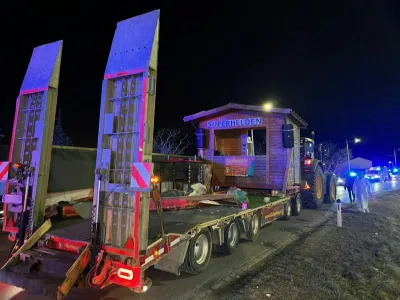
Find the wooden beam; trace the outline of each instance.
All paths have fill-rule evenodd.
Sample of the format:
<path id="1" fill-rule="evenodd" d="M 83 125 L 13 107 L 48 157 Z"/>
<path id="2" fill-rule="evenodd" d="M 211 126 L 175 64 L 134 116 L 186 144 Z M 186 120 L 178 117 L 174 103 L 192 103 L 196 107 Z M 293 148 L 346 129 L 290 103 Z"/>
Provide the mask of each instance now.
<path id="1" fill-rule="evenodd" d="M 68 293 L 79 278 L 88 264 L 89 264 L 91 255 L 90 250 L 91 245 L 88 245 L 82 252 L 77 259 L 66 273 L 66 278 L 63 282 L 58 288 L 57 299 L 60 300 L 64 298 Z"/>

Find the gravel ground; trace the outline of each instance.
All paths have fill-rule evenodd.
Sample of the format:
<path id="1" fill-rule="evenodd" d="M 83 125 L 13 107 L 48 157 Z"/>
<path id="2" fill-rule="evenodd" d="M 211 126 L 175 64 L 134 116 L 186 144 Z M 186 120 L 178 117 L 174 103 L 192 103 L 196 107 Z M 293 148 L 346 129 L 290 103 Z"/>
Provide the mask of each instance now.
<path id="1" fill-rule="evenodd" d="M 305 237 L 297 243 L 287 248 L 277 256 L 270 260 L 265 262 L 256 269 L 229 285 L 215 291 L 209 296 L 207 300 L 240 299 L 305 299 L 309 300 L 332 299 L 354 300 L 359 299 L 383 300 L 400 299 L 400 191 L 379 195 L 377 203 L 370 204 L 370 214 L 358 213 L 354 207 L 343 212 L 343 228 L 336 227 L 336 219 L 332 219 Z"/>

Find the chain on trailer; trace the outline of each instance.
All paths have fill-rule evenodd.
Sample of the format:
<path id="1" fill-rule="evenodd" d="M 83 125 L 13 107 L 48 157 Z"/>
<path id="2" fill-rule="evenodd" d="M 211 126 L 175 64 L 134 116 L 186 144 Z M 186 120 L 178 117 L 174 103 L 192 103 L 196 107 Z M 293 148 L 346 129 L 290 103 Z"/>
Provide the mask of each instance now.
<path id="1" fill-rule="evenodd" d="M 62 46 L 62 40 L 34 48 L 32 56 L 17 99 L 9 158 L 8 162 L 0 162 L 0 169 L 4 170 L 0 174 L 0 180 L 7 180 L 6 192 L 3 196 L 4 212 L 3 231 L 9 232 L 12 240 L 18 235 L 18 245 L 21 246 L 26 238 L 31 235 L 36 226 L 41 225 L 44 219 L 45 202 L 47 191 L 54 126 L 59 80 Z"/>
<path id="2" fill-rule="evenodd" d="M 102 88 L 102 92 L 96 165 L 96 175 L 92 217 L 92 258 L 98 258 L 92 261 L 92 277 L 87 279 L 91 285 L 98 285 L 115 283 L 140 291 L 148 282 L 143 279 L 140 267 L 140 255 L 145 253 L 147 248 L 149 212 L 151 166 L 155 105 L 158 52 L 159 10 L 118 22 L 107 64 Z M 102 270 L 110 267 L 116 274 L 111 271 L 106 275 L 97 268 L 102 261 Z"/>

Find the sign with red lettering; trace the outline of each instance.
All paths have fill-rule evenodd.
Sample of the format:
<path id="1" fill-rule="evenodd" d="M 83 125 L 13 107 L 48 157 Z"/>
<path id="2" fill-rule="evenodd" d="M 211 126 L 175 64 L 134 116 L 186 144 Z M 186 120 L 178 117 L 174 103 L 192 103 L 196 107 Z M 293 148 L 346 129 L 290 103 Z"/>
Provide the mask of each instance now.
<path id="1" fill-rule="evenodd" d="M 241 176 L 245 177 L 250 176 L 254 176 L 254 157 L 250 156 L 240 156 L 236 157 L 225 157 L 224 175 L 227 176 Z"/>

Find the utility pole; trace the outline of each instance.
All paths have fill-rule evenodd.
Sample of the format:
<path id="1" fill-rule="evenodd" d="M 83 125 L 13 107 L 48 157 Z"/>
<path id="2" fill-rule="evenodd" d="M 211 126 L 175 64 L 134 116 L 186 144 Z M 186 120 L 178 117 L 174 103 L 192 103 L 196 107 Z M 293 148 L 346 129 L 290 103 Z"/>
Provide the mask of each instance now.
<path id="1" fill-rule="evenodd" d="M 349 146 L 348 140 L 346 138 L 346 147 L 347 153 L 348 163 L 348 167 L 349 173 L 351 172 L 350 161 Z"/>
<path id="2" fill-rule="evenodd" d="M 397 167 L 397 156 L 396 152 L 399 151 L 400 151 L 400 149 L 398 149 L 394 148 L 393 151 L 393 155 L 389 155 L 389 156 L 393 156 L 394 158 L 394 167 L 398 168 Z"/>
<path id="3" fill-rule="evenodd" d="M 347 152 L 348 164 L 349 173 L 351 172 L 350 159 L 349 143 L 351 142 L 355 144 L 356 144 L 362 141 L 361 140 L 360 138 L 356 138 L 352 141 L 348 141 L 346 138 L 346 148 Z"/>

